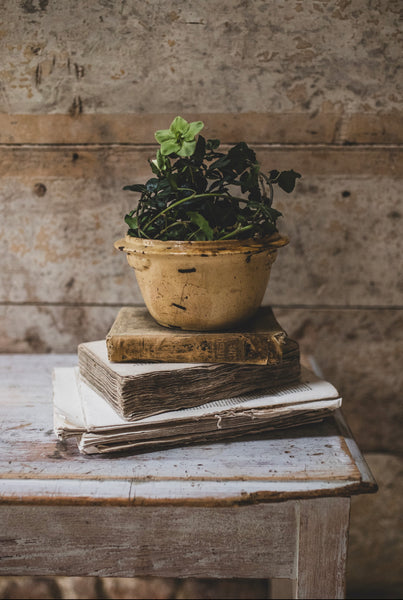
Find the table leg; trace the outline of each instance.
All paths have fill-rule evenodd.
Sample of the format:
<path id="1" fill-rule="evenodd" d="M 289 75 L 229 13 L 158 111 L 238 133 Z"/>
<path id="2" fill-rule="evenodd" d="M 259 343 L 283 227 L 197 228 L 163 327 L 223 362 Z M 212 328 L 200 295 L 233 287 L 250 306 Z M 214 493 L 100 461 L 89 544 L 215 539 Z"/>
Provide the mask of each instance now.
<path id="1" fill-rule="evenodd" d="M 297 575 L 294 587 L 293 598 L 326 599 L 337 599 L 345 597 L 345 573 L 347 549 L 350 506 L 350 498 L 339 497 L 341 498 L 320 498 L 309 500 L 300 500 L 299 505 L 299 534 L 296 571 Z"/>
<path id="2" fill-rule="evenodd" d="M 288 600 L 291 598 L 295 598 L 296 591 L 295 590 L 296 581 L 289 579 L 279 579 L 278 578 L 269 580 L 269 591 L 268 598 L 271 600 Z"/>

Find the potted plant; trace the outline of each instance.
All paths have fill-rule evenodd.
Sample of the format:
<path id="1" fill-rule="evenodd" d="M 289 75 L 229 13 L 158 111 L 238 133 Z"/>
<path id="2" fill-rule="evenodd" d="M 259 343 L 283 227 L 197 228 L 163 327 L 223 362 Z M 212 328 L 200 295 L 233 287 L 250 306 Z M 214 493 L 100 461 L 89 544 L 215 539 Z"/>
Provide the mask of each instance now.
<path id="1" fill-rule="evenodd" d="M 221 151 L 219 139 L 205 139 L 200 133 L 204 125 L 201 121 L 189 123 L 179 115 L 172 122 L 169 129 L 156 131 L 155 138 L 160 145 L 155 160 L 149 160 L 153 175 L 146 183 L 127 185 L 123 189 L 140 194 L 137 207 L 124 217 L 128 228 L 126 237 L 115 242 L 115 247 L 125 252 L 129 263 L 134 269 L 147 308 L 156 321 L 164 326 L 193 330 L 213 330 L 231 328 L 252 317 L 260 305 L 268 282 L 271 266 L 276 257 L 278 249 L 289 241 L 278 233 L 276 223 L 281 213 L 273 207 L 273 192 L 276 185 L 291 193 L 300 174 L 292 170 L 284 171 L 272 170 L 267 174 L 262 171 L 254 151 L 244 142 L 232 145 L 227 152 Z"/>

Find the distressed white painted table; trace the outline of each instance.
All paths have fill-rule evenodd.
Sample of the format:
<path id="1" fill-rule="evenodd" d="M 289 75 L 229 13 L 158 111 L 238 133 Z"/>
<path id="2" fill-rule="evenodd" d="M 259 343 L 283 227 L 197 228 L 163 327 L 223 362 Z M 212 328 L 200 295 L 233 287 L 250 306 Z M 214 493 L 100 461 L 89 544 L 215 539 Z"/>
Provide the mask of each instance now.
<path id="1" fill-rule="evenodd" d="M 341 598 L 344 593 L 344 575 L 351 495 L 375 491 L 376 485 L 340 413 L 320 424 L 260 436 L 251 440 L 174 449 L 137 455 L 113 457 L 79 455 L 75 442 L 61 443 L 54 437 L 52 426 L 51 372 L 54 366 L 70 366 L 77 362 L 73 355 L 3 355 L 0 359 L 1 436 L 0 443 L 0 505 L 1 543 L 0 574 L 4 575 L 131 576 L 145 575 L 224 578 L 240 577 L 274 579 L 273 590 L 282 579 L 292 580 L 292 596 L 300 598 Z"/>

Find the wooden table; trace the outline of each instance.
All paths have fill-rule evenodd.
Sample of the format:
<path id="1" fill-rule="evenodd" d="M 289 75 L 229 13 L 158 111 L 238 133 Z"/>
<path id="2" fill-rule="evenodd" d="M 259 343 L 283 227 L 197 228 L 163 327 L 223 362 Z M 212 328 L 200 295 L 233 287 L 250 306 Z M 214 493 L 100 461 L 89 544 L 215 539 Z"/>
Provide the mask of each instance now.
<path id="1" fill-rule="evenodd" d="M 351 495 L 376 491 L 376 484 L 340 413 L 322 423 L 261 436 L 250 440 L 173 449 L 142 454 L 114 457 L 79 455 L 74 440 L 59 443 L 52 430 L 51 372 L 54 367 L 77 364 L 74 355 L 3 355 L 0 359 L 1 461 L 0 495 L 1 550 L 0 569 L 1 575 L 138 576 L 233 578 L 268 578 L 278 582 L 284 579 L 292 580 L 292 595 L 298 598 L 341 598 L 344 594 L 344 578 Z"/>

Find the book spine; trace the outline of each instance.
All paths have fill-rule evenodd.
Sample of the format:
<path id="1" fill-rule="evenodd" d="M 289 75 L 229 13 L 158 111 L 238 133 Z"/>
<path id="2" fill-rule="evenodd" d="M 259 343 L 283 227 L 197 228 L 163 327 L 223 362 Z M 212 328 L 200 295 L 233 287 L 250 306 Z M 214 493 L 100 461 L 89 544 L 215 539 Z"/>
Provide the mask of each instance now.
<path id="1" fill-rule="evenodd" d="M 283 336 L 278 334 L 270 337 L 263 334 L 238 334 L 231 337 L 211 334 L 196 338 L 192 336 L 187 337 L 171 335 L 167 337 L 155 336 L 128 336 L 115 334 L 107 337 L 106 342 L 109 360 L 113 362 L 150 361 L 190 363 L 227 363 L 263 365 L 280 363 L 282 356 Z"/>

